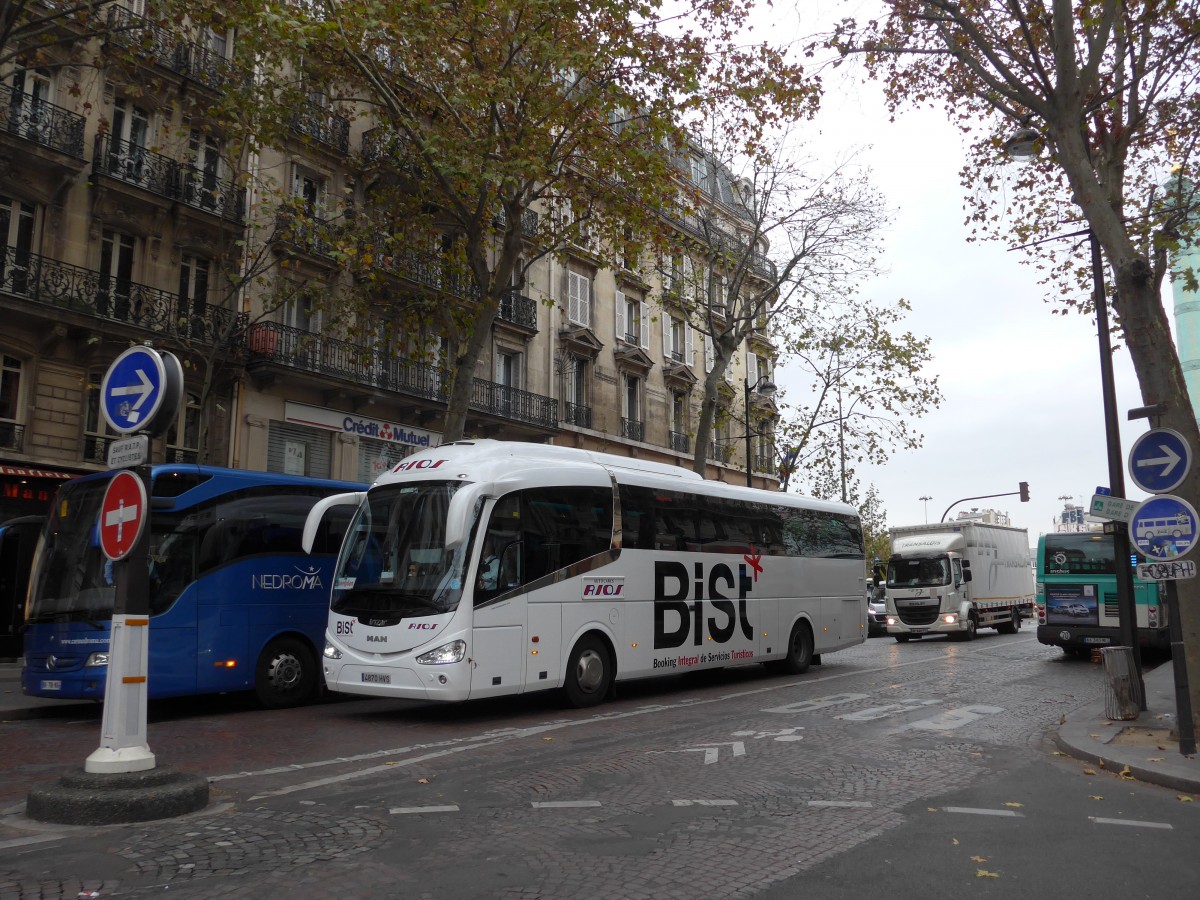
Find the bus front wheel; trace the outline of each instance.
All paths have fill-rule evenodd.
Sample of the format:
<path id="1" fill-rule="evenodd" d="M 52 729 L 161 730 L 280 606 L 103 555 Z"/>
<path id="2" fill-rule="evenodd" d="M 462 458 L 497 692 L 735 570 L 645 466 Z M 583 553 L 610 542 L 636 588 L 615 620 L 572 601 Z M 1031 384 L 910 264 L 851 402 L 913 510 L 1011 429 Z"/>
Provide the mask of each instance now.
<path id="1" fill-rule="evenodd" d="M 311 700 L 316 690 L 318 674 L 313 654 L 303 642 L 293 637 L 280 637 L 271 642 L 260 656 L 256 669 L 255 692 L 261 704 L 268 708 L 277 709 L 303 705 Z"/>
<path id="2" fill-rule="evenodd" d="M 603 641 L 592 635 L 583 637 L 573 648 L 568 661 L 564 689 L 568 703 L 577 708 L 591 707 L 603 702 L 611 686 L 614 674 L 610 655 Z"/>
<path id="3" fill-rule="evenodd" d="M 813 660 L 813 637 L 806 622 L 800 621 L 795 624 L 789 637 L 787 655 L 781 660 L 772 661 L 769 665 L 772 672 L 789 675 L 795 675 L 802 674 L 807 671 Z"/>

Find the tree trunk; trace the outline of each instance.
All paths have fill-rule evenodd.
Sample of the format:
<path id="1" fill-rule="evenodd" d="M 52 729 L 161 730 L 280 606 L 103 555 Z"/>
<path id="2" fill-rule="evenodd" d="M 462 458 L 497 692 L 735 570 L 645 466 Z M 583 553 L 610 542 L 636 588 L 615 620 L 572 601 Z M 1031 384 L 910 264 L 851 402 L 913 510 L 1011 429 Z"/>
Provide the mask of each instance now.
<path id="1" fill-rule="evenodd" d="M 490 296 L 478 304 L 478 313 L 471 326 L 468 338 L 460 347 L 460 353 L 456 356 L 451 377 L 451 385 L 443 427 L 442 442 L 447 443 L 462 439 L 465 435 L 466 421 L 473 393 L 478 361 L 485 358 L 492 333 L 492 327 L 502 298 Z"/>
<path id="2" fill-rule="evenodd" d="M 1200 448 L 1200 430 L 1190 402 L 1181 366 L 1176 352 L 1156 280 L 1149 277 L 1149 268 L 1143 259 L 1135 257 L 1116 270 L 1117 312 L 1138 377 L 1143 403 L 1147 405 L 1164 403 L 1166 412 L 1150 421 L 1153 426 L 1170 428 L 1182 435 L 1191 448 Z M 1185 579 L 1177 582 L 1177 593 L 1194 727 L 1200 710 L 1200 579 Z M 1190 472 L 1175 493 L 1195 507 L 1200 506 L 1200 459 L 1194 459 Z"/>

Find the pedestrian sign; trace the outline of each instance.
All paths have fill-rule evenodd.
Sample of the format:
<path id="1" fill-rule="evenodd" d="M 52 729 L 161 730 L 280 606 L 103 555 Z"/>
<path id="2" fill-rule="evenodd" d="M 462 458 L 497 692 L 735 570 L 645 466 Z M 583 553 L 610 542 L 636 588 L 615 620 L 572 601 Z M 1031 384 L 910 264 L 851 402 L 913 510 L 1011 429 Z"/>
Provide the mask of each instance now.
<path id="1" fill-rule="evenodd" d="M 1190 503 L 1174 495 L 1164 495 L 1150 498 L 1137 507 L 1131 519 L 1130 532 L 1133 545 L 1138 552 L 1151 560 L 1166 561 L 1186 555 L 1195 545 L 1197 538 L 1197 513 Z"/>
<path id="2" fill-rule="evenodd" d="M 1149 493 L 1166 494 L 1178 487 L 1189 472 L 1192 460 L 1192 452 L 1185 438 L 1173 429 L 1159 428 L 1142 435 L 1134 444 L 1129 453 L 1128 466 L 1131 478 L 1138 487 Z"/>

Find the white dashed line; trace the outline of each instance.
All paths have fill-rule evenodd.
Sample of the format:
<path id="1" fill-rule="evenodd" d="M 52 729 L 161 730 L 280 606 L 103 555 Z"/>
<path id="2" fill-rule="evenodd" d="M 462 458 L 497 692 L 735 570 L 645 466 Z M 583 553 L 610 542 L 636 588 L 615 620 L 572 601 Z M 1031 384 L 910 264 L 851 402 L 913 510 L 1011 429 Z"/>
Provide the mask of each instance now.
<path id="1" fill-rule="evenodd" d="M 1094 822 L 1098 824 L 1116 825 L 1173 830 L 1173 826 L 1167 823 L 1163 823 L 1143 821 L 1118 819 L 1095 817 L 1089 817 Z"/>
<path id="2" fill-rule="evenodd" d="M 1009 810 L 1001 810 L 977 808 L 949 807 L 944 807 L 943 811 L 951 813 L 956 813 L 1008 817 L 1021 817 L 1022 814 Z"/>
<path id="3" fill-rule="evenodd" d="M 673 805 L 679 807 L 694 806 L 739 806 L 738 801 L 730 799 L 690 800 L 681 800 L 677 799 L 672 801 Z"/>
<path id="4" fill-rule="evenodd" d="M 594 800 L 579 800 L 577 801 L 557 801 L 533 802 L 532 807 L 536 809 L 557 808 L 580 808 L 601 807 L 600 801 Z"/>
<path id="5" fill-rule="evenodd" d="M 390 809 L 390 813 L 397 815 L 430 813 L 453 812 L 458 812 L 460 808 L 456 805 L 445 805 L 443 806 L 411 807 L 399 807 Z"/>
<path id="6" fill-rule="evenodd" d="M 873 804 L 869 801 L 840 801 L 810 800 L 806 804 L 811 807 L 826 808 L 872 808 Z"/>

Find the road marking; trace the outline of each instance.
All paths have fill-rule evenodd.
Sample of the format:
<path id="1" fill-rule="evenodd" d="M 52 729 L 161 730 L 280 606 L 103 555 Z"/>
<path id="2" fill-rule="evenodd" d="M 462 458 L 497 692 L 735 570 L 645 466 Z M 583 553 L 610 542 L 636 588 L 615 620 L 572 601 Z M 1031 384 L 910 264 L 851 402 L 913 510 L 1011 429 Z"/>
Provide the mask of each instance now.
<path id="1" fill-rule="evenodd" d="M 858 693 L 844 693 L 765 709 L 760 711 L 767 713 L 797 713 L 808 712 L 832 706 L 864 699 L 868 699 L 869 695 Z"/>
<path id="2" fill-rule="evenodd" d="M 390 809 L 389 812 L 396 815 L 450 812 L 458 812 L 460 808 L 456 805 L 446 805 L 442 806 L 412 807 L 399 807 Z"/>
<path id="3" fill-rule="evenodd" d="M 958 813 L 979 815 L 1009 817 L 1023 817 L 1022 814 L 1009 810 L 1001 810 L 977 808 L 949 807 L 944 807 L 942 811 L 953 813 Z"/>
<path id="4" fill-rule="evenodd" d="M 583 808 L 600 807 L 602 802 L 595 800 L 579 800 L 575 801 L 556 801 L 534 802 L 530 805 L 535 809 L 562 808 Z"/>
<path id="5" fill-rule="evenodd" d="M 673 806 L 682 807 L 695 805 L 698 806 L 739 806 L 738 801 L 730 799 L 698 800 L 677 800 L 672 801 Z"/>
<path id="6" fill-rule="evenodd" d="M 1162 823 L 1143 821 L 1118 819 L 1095 817 L 1088 817 L 1094 822 L 1098 824 L 1119 825 L 1127 826 L 1173 830 L 1173 825 L 1166 823 Z"/>
<path id="7" fill-rule="evenodd" d="M 872 808 L 873 804 L 869 801 L 839 801 L 817 800 L 811 800 L 806 803 L 809 807 L 825 808 Z"/>
<path id="8" fill-rule="evenodd" d="M 701 752 L 705 753 L 704 762 L 705 765 L 713 764 L 719 761 L 719 750 L 721 746 L 732 746 L 732 754 L 735 758 L 746 755 L 745 746 L 744 742 L 737 741 L 699 748 L 688 748 L 680 752 Z"/>
<path id="9" fill-rule="evenodd" d="M 63 840 L 68 835 L 60 834 L 53 834 L 49 835 L 39 835 L 16 839 L 0 842 L 0 849 L 6 849 L 53 841 Z"/>
<path id="10" fill-rule="evenodd" d="M 859 722 L 871 721 L 891 716 L 924 706 L 938 705 L 941 701 L 937 700 L 907 699 L 894 703 L 836 716 L 837 719 L 846 721 Z"/>
<path id="11" fill-rule="evenodd" d="M 956 729 L 978 720 L 984 715 L 996 714 L 1004 711 L 1004 708 L 982 705 L 974 705 L 966 707 L 950 710 L 932 718 L 911 723 L 906 727 L 912 729 L 933 730 L 940 731 Z"/>

